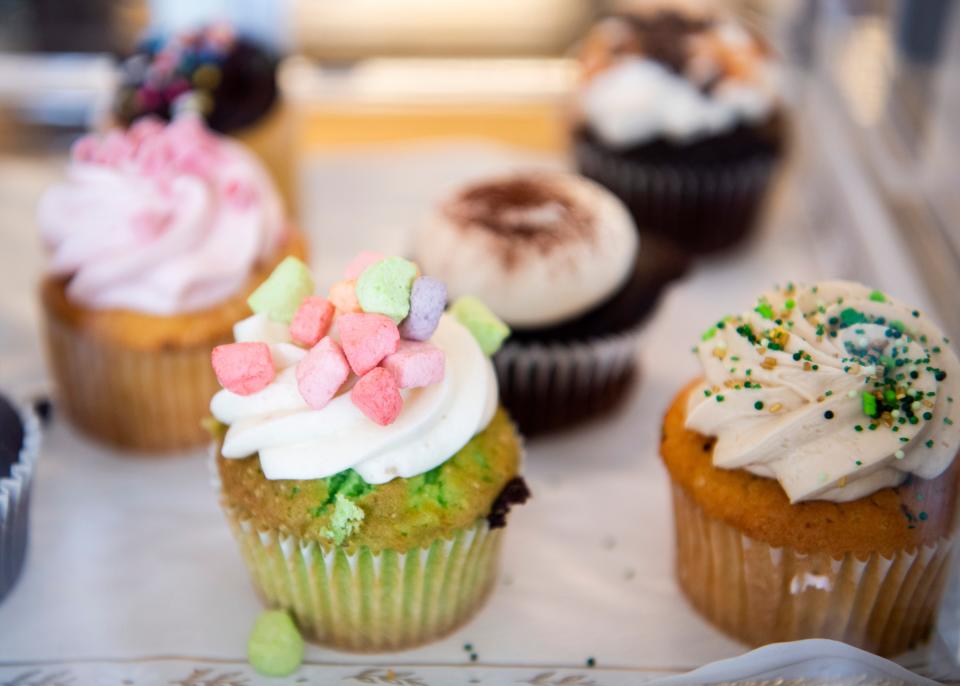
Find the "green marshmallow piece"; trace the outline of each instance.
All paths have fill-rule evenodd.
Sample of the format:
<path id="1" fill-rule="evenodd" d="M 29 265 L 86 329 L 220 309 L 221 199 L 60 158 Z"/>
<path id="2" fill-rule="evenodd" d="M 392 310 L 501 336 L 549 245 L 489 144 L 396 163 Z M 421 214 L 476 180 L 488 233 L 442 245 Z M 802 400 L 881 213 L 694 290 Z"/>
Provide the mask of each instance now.
<path id="1" fill-rule="evenodd" d="M 300 667 L 304 654 L 304 642 L 296 626 L 287 612 L 279 610 L 261 612 L 256 621 L 248 641 L 248 660 L 257 672 L 266 676 L 288 676 Z"/>
<path id="2" fill-rule="evenodd" d="M 398 325 L 409 313 L 412 284 L 416 276 L 417 268 L 411 261 L 398 257 L 390 257 L 375 263 L 362 272 L 356 283 L 356 295 L 363 312 L 381 314 L 389 317 Z"/>
<path id="3" fill-rule="evenodd" d="M 468 329 L 477 341 L 485 355 L 490 356 L 497 352 L 510 333 L 509 327 L 505 324 L 479 299 L 471 296 L 464 296 L 457 299 L 450 308 L 451 314 L 464 326 Z"/>
<path id="4" fill-rule="evenodd" d="M 286 324 L 290 323 L 303 300 L 314 293 L 314 282 L 308 266 L 294 256 L 287 256 L 274 270 L 271 274 L 249 297 L 247 303 L 255 314 L 264 313 L 272 320 Z"/>

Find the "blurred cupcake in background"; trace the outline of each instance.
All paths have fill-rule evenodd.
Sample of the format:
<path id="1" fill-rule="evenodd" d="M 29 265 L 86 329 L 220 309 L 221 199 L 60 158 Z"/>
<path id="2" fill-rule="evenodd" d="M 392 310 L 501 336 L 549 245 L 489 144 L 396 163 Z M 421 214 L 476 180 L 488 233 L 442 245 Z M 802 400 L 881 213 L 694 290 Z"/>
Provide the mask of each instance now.
<path id="1" fill-rule="evenodd" d="M 39 231 L 49 255 L 48 273 L 41 287 L 50 360 L 65 414 L 90 435 L 119 446 L 147 450 L 183 448 L 203 442 L 206 435 L 199 425 L 217 383 L 207 364 L 209 347 L 230 339 L 233 323 L 245 309 L 245 298 L 286 254 L 303 255 L 303 240 L 288 222 L 272 181 L 255 156 L 238 143 L 209 131 L 198 116 L 184 115 L 167 125 L 155 118 L 142 118 L 127 129 L 82 138 L 74 145 L 66 179 L 45 192 L 38 209 Z"/>
<path id="2" fill-rule="evenodd" d="M 403 649 L 442 637 L 474 616 L 494 588 L 507 512 L 530 496 L 521 474 L 522 444 L 515 427 L 499 405 L 496 376 L 489 358 L 508 331 L 476 301 L 457 301 L 446 314 L 446 292 L 443 283 L 403 258 L 365 253 L 348 266 L 344 278 L 320 296 L 306 266 L 294 260 L 285 263 L 249 298 L 254 314 L 236 324 L 236 342 L 214 348 L 210 359 L 223 388 L 212 398 L 221 502 L 258 592 L 272 606 L 290 611 L 303 631 L 322 644 L 343 650 L 386 651 Z"/>
<path id="3" fill-rule="evenodd" d="M 581 173 L 602 183 L 626 203 L 640 228 L 662 235 L 687 252 L 705 253 L 730 247 L 747 234 L 754 224 L 785 145 L 786 130 L 778 65 L 764 41 L 728 16 L 706 11 L 695 3 L 644 3 L 626 13 L 601 20 L 587 36 L 581 51 L 582 81 L 576 95 L 573 136 L 576 162 Z"/>
<path id="4" fill-rule="evenodd" d="M 661 253 L 648 254 L 628 211 L 614 195 L 595 183 L 577 175 L 561 173 L 532 173 L 476 180 L 445 199 L 417 234 L 414 255 L 423 269 L 446 282 L 452 297 L 475 296 L 484 302 L 514 330 L 495 360 L 503 402 L 526 435 L 560 428 L 611 409 L 625 396 L 636 373 L 636 341 L 640 325 L 653 309 L 664 285 L 682 271 L 684 265 Z"/>
<path id="5" fill-rule="evenodd" d="M 0 394 L 0 602 L 10 592 L 20 575 L 25 560 L 29 528 L 28 521 L 31 488 L 35 466 L 40 446 L 40 422 L 33 410 L 26 406 L 19 406 Z"/>
<path id="6" fill-rule="evenodd" d="M 144 115 L 168 120 L 181 112 L 189 111 L 201 114 L 211 129 L 238 139 L 259 156 L 273 177 L 289 212 L 296 213 L 295 171 L 290 110 L 282 102 L 277 76 L 279 56 L 269 49 L 247 37 L 237 35 L 229 24 L 217 23 L 199 29 L 144 41 L 136 53 L 126 59 L 122 66 L 119 86 L 112 104 L 112 121 L 118 125 L 128 126 Z"/>

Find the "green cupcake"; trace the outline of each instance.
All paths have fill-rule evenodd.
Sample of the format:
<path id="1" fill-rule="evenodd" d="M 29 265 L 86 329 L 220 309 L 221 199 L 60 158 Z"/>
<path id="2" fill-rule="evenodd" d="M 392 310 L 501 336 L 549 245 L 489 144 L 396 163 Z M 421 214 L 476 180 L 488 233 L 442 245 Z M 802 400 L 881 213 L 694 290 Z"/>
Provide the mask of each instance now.
<path id="1" fill-rule="evenodd" d="M 358 311 L 356 299 L 344 298 L 343 282 L 334 286 L 331 301 L 316 295 L 301 301 L 289 326 L 274 320 L 268 307 L 235 326 L 236 343 L 216 349 L 212 359 L 223 390 L 212 399 L 221 501 L 258 591 L 269 606 L 288 610 L 306 635 L 325 645 L 352 651 L 386 651 L 407 648 L 441 637 L 468 620 L 482 604 L 494 585 L 503 528 L 510 505 L 524 502 L 530 494 L 520 474 L 522 442 L 507 414 L 498 407 L 496 381 L 490 361 L 476 340 L 500 323 L 471 320 L 465 325 L 444 311 L 443 284 L 411 271 L 411 283 L 384 283 L 409 301 L 410 326 L 374 312 Z M 365 252 L 347 271 L 348 283 L 383 257 Z M 285 283 L 281 292 L 267 294 L 278 311 L 291 309 L 282 296 L 302 290 Z"/>

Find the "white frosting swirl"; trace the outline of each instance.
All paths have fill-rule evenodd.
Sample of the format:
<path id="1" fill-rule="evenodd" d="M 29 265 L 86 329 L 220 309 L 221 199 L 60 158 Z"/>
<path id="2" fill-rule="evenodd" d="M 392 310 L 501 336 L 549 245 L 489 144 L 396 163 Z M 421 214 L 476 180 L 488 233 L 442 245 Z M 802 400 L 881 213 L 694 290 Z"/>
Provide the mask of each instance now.
<path id="1" fill-rule="evenodd" d="M 623 148 L 642 143 L 660 136 L 683 143 L 726 131 L 743 122 L 752 123 L 764 120 L 777 105 L 780 89 L 780 71 L 771 59 L 755 59 L 748 78 L 734 78 L 723 73 L 712 50 L 707 49 L 698 54 L 693 49 L 686 74 L 676 73 L 654 59 L 635 54 L 623 56 L 588 80 L 579 95 L 580 108 L 591 129 L 605 144 L 615 148 Z M 718 24 L 700 36 L 701 44 L 710 40 L 728 50 L 749 50 L 753 39 L 737 24 L 727 21 Z M 617 28 L 622 20 L 612 19 L 606 30 Z M 701 86 L 719 79 L 708 91 Z"/>
<path id="2" fill-rule="evenodd" d="M 321 479 L 353 467 L 367 483 L 380 484 L 398 477 L 410 477 L 424 473 L 447 460 L 489 424 L 497 408 L 497 380 L 491 363 L 468 330 L 446 314 L 430 342 L 445 352 L 445 376 L 441 382 L 422 388 L 404 390 L 404 408 L 395 422 L 387 426 L 376 425 L 351 402 L 347 388 L 320 411 L 309 408 L 298 391 L 295 370 L 305 351 L 284 341 L 270 343 L 278 373 L 269 387 L 246 397 L 222 389 L 211 401 L 211 413 L 220 421 L 229 425 L 221 451 L 224 458 L 244 458 L 258 452 L 263 474 L 269 479 Z M 259 340 L 265 322 L 258 320 L 236 329 Z"/>
<path id="3" fill-rule="evenodd" d="M 925 314 L 854 282 L 825 282 L 813 287 L 779 290 L 762 297 L 757 311 L 726 319 L 708 331 L 698 348 L 707 383 L 691 395 L 687 411 L 686 427 L 717 438 L 712 457 L 716 467 L 728 469 L 741 468 L 779 481 L 792 502 L 814 499 L 849 501 L 903 482 L 909 473 L 928 480 L 941 474 L 952 462 L 960 446 L 960 362 L 940 330 Z M 865 392 L 877 403 L 878 418 L 865 414 Z"/>
<path id="4" fill-rule="evenodd" d="M 469 294 L 480 298 L 504 321 L 517 328 L 545 326 L 573 319 L 613 295 L 633 272 L 639 243 L 637 230 L 626 208 L 613 194 L 589 180 L 572 174 L 545 173 L 487 179 L 467 186 L 443 203 L 418 234 L 415 253 L 422 270 L 446 282 L 451 298 Z"/>

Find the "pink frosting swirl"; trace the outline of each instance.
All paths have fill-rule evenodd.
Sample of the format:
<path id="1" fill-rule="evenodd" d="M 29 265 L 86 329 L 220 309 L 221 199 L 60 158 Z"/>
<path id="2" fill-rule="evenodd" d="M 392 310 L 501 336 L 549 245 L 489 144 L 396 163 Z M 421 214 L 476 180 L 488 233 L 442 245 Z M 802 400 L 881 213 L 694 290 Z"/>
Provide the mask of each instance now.
<path id="1" fill-rule="evenodd" d="M 49 271 L 54 275 L 71 277 L 66 288 L 70 300 L 94 309 L 118 308 L 159 315 L 172 315 L 211 307 L 239 292 L 257 262 L 273 255 L 287 233 L 282 205 L 272 181 L 251 152 L 238 143 L 210 132 L 197 116 L 184 116 L 167 125 L 155 119 L 141 119 L 126 131 L 114 130 L 102 136 L 87 135 L 75 143 L 66 180 L 48 190 L 41 201 L 38 213 L 41 235 L 50 255 Z"/>

